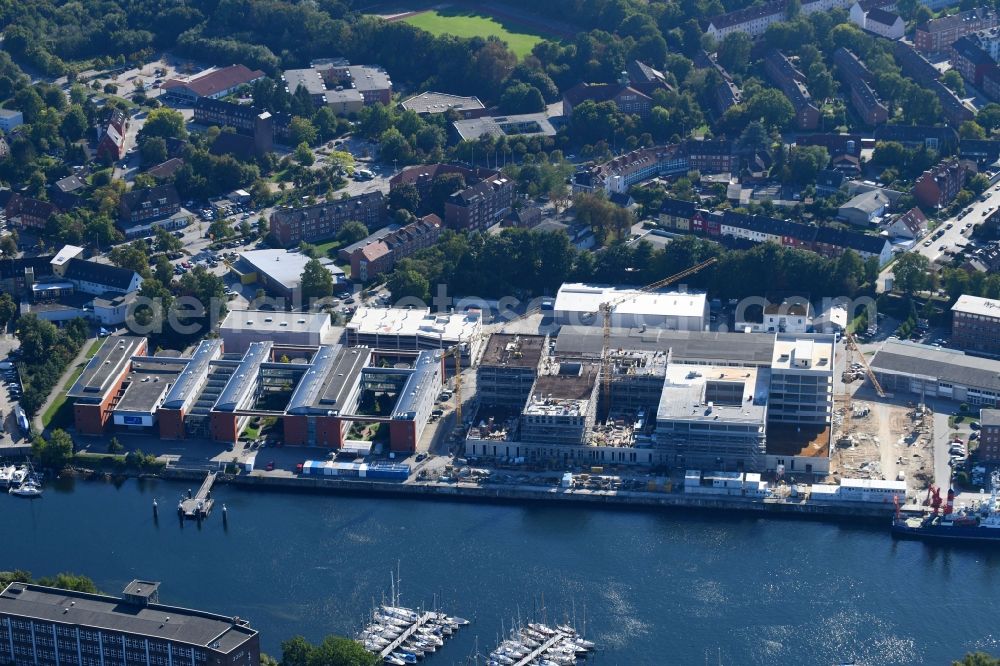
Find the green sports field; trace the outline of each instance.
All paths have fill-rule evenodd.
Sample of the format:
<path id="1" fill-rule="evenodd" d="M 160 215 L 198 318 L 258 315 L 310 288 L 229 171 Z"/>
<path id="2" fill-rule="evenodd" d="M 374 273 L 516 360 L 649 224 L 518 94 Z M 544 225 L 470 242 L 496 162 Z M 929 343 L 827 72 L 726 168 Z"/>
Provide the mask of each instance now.
<path id="1" fill-rule="evenodd" d="M 512 51 L 520 58 L 530 53 L 533 46 L 545 38 L 542 34 L 529 32 L 527 28 L 476 12 L 447 9 L 445 10 L 431 10 L 407 17 L 403 20 L 407 23 L 436 35 L 451 34 L 463 38 L 496 36 L 507 43 Z"/>

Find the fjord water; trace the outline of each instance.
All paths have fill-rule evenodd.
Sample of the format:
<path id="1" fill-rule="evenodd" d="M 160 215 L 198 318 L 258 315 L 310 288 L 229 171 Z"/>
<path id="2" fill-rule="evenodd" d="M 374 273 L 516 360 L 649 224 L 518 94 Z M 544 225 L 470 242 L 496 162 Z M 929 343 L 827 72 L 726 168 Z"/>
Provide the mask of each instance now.
<path id="1" fill-rule="evenodd" d="M 246 617 L 261 631 L 264 650 L 275 655 L 283 638 L 299 633 L 314 641 L 329 633 L 354 633 L 376 600 L 389 593 L 390 573 L 400 563 L 404 604 L 430 606 L 436 598 L 446 611 L 475 621 L 425 662 L 432 665 L 466 664 L 476 645 L 488 653 L 501 629 L 545 602 L 549 621 L 586 617 L 588 635 L 603 648 L 595 664 L 890 664 L 944 664 L 970 650 L 1000 651 L 1000 550 L 947 548 L 891 540 L 887 528 L 730 515 L 611 511 L 531 505 L 493 505 L 257 492 L 218 485 L 216 511 L 200 529 L 192 522 L 181 527 L 174 512 L 177 500 L 190 484 L 152 480 L 132 480 L 122 483 L 51 481 L 40 501 L 0 496 L 0 569 L 25 568 L 40 576 L 67 570 L 91 576 L 102 590 L 115 594 L 133 577 L 162 580 L 161 601 Z M 220 502 L 228 505 L 228 528 L 224 529 Z M 152 499 L 159 500 L 160 518 L 153 522 Z"/>

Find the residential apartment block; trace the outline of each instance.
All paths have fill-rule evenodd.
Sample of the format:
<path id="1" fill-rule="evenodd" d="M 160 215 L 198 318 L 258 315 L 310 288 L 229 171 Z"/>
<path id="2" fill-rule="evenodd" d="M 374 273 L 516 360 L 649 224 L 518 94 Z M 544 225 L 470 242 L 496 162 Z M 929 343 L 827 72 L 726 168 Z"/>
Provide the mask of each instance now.
<path id="1" fill-rule="evenodd" d="M 951 341 L 957 346 L 966 350 L 1000 355 L 1000 301 L 967 295 L 961 295 L 952 308 L 952 330 Z"/>
<path id="2" fill-rule="evenodd" d="M 500 172 L 493 172 L 480 181 L 469 185 L 464 189 L 451 195 L 445 203 L 445 223 L 451 228 L 461 230 L 484 230 L 502 221 L 512 211 L 516 184 Z"/>
<path id="3" fill-rule="evenodd" d="M 871 87 L 873 76 L 864 64 L 852 53 L 841 46 L 834 53 L 833 59 L 840 79 L 850 90 L 850 98 L 855 111 L 865 124 L 874 126 L 888 122 L 888 110 Z"/>
<path id="4" fill-rule="evenodd" d="M 384 196 L 380 190 L 344 199 L 335 199 L 309 206 L 299 207 L 285 207 L 277 210 L 271 215 L 270 222 L 271 233 L 278 243 L 286 247 L 295 245 L 302 241 L 311 242 L 331 238 L 337 234 L 347 221 L 358 221 L 370 228 L 383 226 L 386 214 L 386 206 Z"/>
<path id="5" fill-rule="evenodd" d="M 943 207 L 950 203 L 961 190 L 970 174 L 971 163 L 953 158 L 944 160 L 922 174 L 915 182 L 913 193 L 918 202 L 924 207 Z"/>
<path id="6" fill-rule="evenodd" d="M 372 280 L 382 274 L 392 270 L 399 261 L 422 249 L 432 246 L 439 238 L 442 228 L 442 220 L 436 215 L 431 214 L 407 224 L 377 240 L 354 250 L 350 257 L 352 279 L 364 282 Z"/>
<path id="7" fill-rule="evenodd" d="M 948 51 L 952 44 L 962 37 L 971 33 L 994 28 L 999 25 L 997 13 L 984 7 L 980 7 L 951 15 L 933 19 L 916 27 L 913 40 L 914 46 L 917 50 L 926 53 L 939 53 Z"/>
<path id="8" fill-rule="evenodd" d="M 798 128 L 804 130 L 814 129 L 819 125 L 820 113 L 818 108 L 813 102 L 806 86 L 807 79 L 803 73 L 798 70 L 784 54 L 777 50 L 772 50 L 765 57 L 765 68 L 773 83 L 779 87 L 789 99 L 795 111 L 795 121 Z"/>
<path id="9" fill-rule="evenodd" d="M 940 72 L 918 52 L 903 42 L 895 42 L 893 46 L 894 55 L 904 75 L 911 78 L 921 86 L 929 89 L 936 94 L 941 104 L 945 119 L 953 126 L 958 127 L 961 123 L 974 118 L 975 114 L 974 110 L 965 105 L 951 90 L 940 81 Z"/>
<path id="10" fill-rule="evenodd" d="M 259 636 L 242 618 L 160 604 L 158 582 L 134 580 L 124 590 L 121 598 L 14 582 L 0 593 L 0 663 L 16 666 L 106 666 L 113 664 L 144 665 L 258 666 L 260 662 Z"/>

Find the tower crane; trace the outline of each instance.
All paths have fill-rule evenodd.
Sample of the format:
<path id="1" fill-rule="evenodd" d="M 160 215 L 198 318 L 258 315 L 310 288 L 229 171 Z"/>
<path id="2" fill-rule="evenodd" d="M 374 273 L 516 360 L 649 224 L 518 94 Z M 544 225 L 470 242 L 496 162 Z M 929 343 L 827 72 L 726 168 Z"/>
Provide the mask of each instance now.
<path id="1" fill-rule="evenodd" d="M 858 356 L 867 376 L 871 382 L 877 393 L 880 397 L 885 398 L 886 394 L 883 388 L 877 378 L 860 348 L 854 335 L 849 331 L 845 331 L 848 350 L 853 350 L 858 352 Z M 848 405 L 850 405 L 850 391 L 848 391 Z"/>
<path id="2" fill-rule="evenodd" d="M 599 307 L 599 311 L 602 318 L 603 334 L 603 341 L 601 361 L 601 396 L 604 405 L 610 405 L 610 396 L 611 364 L 610 345 L 612 315 L 614 308 L 618 305 L 632 298 L 632 295 L 625 295 L 603 303 Z M 699 263 L 675 274 L 640 288 L 638 291 L 646 293 L 655 291 L 696 273 L 716 263 L 717 259 L 713 257 Z"/>

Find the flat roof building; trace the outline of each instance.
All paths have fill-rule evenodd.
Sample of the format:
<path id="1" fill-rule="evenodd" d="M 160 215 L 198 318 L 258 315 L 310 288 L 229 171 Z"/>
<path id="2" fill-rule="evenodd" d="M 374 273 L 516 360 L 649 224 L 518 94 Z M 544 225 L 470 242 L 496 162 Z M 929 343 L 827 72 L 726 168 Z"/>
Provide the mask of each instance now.
<path id="1" fill-rule="evenodd" d="M 492 406 L 519 409 L 525 405 L 535 381 L 546 345 L 546 337 L 539 335 L 523 335 L 494 333 L 489 339 L 477 370 L 477 397 L 481 404 Z"/>
<path id="2" fill-rule="evenodd" d="M 740 468 L 750 471 L 758 471 L 764 468 L 770 370 L 766 368 L 695 367 L 678 364 L 668 367 L 662 394 L 656 413 L 656 440 L 658 447 L 664 450 L 672 464 L 678 467 L 725 468 Z"/>
<path id="3" fill-rule="evenodd" d="M 704 293 L 668 292 L 645 292 L 635 289 L 578 283 L 565 283 L 559 288 L 554 305 L 555 324 L 576 326 L 583 325 L 601 326 L 600 306 L 605 303 L 613 303 L 611 322 L 613 328 L 658 328 L 675 330 L 698 331 L 704 330 L 708 319 L 708 302 Z"/>
<path id="4" fill-rule="evenodd" d="M 227 353 L 243 353 L 255 342 L 271 341 L 280 346 L 302 346 L 317 347 L 323 344 L 332 342 L 339 335 L 340 329 L 333 328 L 329 313 L 294 312 L 249 310 L 231 310 L 221 324 L 219 332 Z"/>
<path id="5" fill-rule="evenodd" d="M 298 303 L 302 296 L 301 287 L 302 274 L 311 257 L 299 252 L 280 249 L 249 250 L 240 254 L 235 270 L 239 273 L 244 283 L 257 282 L 266 290 L 276 297 L 289 299 L 294 303 Z M 325 258 L 319 260 L 331 274 L 335 285 L 344 279 L 344 272 L 329 259 Z"/>
<path id="6" fill-rule="evenodd" d="M 400 102 L 400 107 L 405 110 L 411 110 L 421 115 L 433 115 L 453 111 L 465 118 L 475 117 L 486 110 L 485 106 L 476 96 L 468 97 L 430 91 L 426 91 L 408 98 Z"/>
<path id="7" fill-rule="evenodd" d="M 869 362 L 879 382 L 886 391 L 900 393 L 910 393 L 921 397 L 944 398 L 990 408 L 996 408 L 1000 399 L 1000 361 L 968 355 L 960 351 L 903 341 L 886 341 Z"/>
<path id="8" fill-rule="evenodd" d="M 111 412 L 116 398 L 130 371 L 133 357 L 146 355 L 147 348 L 147 339 L 143 337 L 121 336 L 111 336 L 105 339 L 98 351 L 90 360 L 77 380 L 67 393 L 67 397 L 74 400 L 74 414 L 77 431 L 82 434 L 102 434 L 111 417 Z"/>
<path id="9" fill-rule="evenodd" d="M 989 354 L 1000 354 L 1000 300 L 990 299 L 967 295 L 961 295 L 952 308 L 952 342 L 961 349 Z"/>
<path id="10" fill-rule="evenodd" d="M 208 666 L 257 666 L 260 661 L 259 636 L 246 619 L 160 604 L 158 583 L 132 581 L 121 598 L 73 591 L 17 582 L 9 584 L 0 595 L 0 662 L 14 665 L 53 666 L 61 664 L 204 664 Z"/>
<path id="11" fill-rule="evenodd" d="M 431 313 L 430 308 L 412 309 L 359 307 L 345 328 L 347 344 L 354 346 L 366 346 L 383 350 L 403 350 L 410 351 L 439 349 L 446 350 L 457 345 L 462 345 L 462 358 L 467 359 L 476 359 L 481 345 L 482 316 L 479 311 L 460 313 Z"/>

